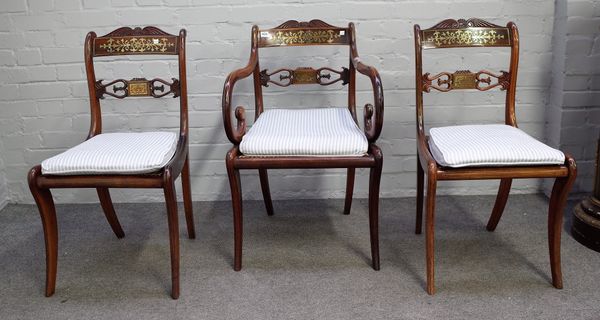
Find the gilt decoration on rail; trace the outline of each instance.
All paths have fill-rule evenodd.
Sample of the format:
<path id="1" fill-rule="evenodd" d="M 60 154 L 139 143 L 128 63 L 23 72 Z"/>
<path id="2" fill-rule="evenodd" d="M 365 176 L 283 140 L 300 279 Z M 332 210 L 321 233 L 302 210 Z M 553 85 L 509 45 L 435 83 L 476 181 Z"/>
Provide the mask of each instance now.
<path id="1" fill-rule="evenodd" d="M 423 92 L 429 92 L 433 89 L 443 92 L 448 92 L 452 90 L 469 89 L 475 89 L 481 91 L 486 91 L 499 86 L 501 90 L 508 90 L 510 83 L 510 73 L 501 70 L 499 74 L 484 70 L 474 73 L 468 70 L 460 70 L 453 73 L 447 72 L 442 72 L 432 76 L 429 72 L 422 75 Z"/>
<path id="2" fill-rule="evenodd" d="M 101 83 L 105 80 L 97 80 L 95 84 L 96 96 L 100 99 L 104 99 L 104 95 L 108 95 L 117 98 L 122 99 L 129 96 L 150 96 L 156 98 L 160 98 L 172 94 L 173 94 L 174 99 L 180 95 L 180 87 L 179 80 L 173 77 L 171 82 L 158 78 L 150 80 L 143 78 L 135 78 L 130 80 L 120 79 L 112 81 L 106 84 Z M 106 89 L 112 86 L 112 92 Z M 164 87 L 167 86 L 168 90 L 166 92 Z"/>
<path id="3" fill-rule="evenodd" d="M 339 71 L 326 67 L 315 69 L 308 67 L 303 67 L 294 69 L 282 68 L 269 73 L 267 69 L 262 70 L 260 73 L 260 77 L 261 85 L 268 87 L 270 82 L 271 83 L 281 87 L 286 87 L 291 85 L 306 84 L 311 84 L 330 85 L 342 81 L 342 85 L 348 84 L 350 75 L 348 68 L 342 67 L 342 71 Z M 279 74 L 278 80 L 273 80 L 271 77 Z M 332 79 L 331 73 L 337 74 L 337 77 Z"/>

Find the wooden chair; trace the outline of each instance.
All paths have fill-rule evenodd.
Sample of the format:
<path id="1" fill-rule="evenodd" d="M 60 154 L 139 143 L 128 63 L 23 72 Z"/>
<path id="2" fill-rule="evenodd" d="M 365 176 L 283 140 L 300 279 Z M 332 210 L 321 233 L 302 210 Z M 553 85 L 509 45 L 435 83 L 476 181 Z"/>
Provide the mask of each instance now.
<path id="1" fill-rule="evenodd" d="M 171 256 L 172 288 L 171 296 L 176 300 L 179 296 L 179 237 L 177 203 L 174 182 L 181 172 L 185 213 L 189 238 L 195 238 L 190 187 L 188 148 L 188 118 L 185 45 L 186 32 L 183 28 L 178 35 L 169 34 L 155 27 L 135 28 L 123 27 L 98 38 L 94 32 L 87 33 L 84 52 L 91 111 L 91 124 L 88 137 L 85 142 L 32 168 L 28 175 L 30 189 L 39 209 L 43 225 L 46 250 L 46 296 L 51 296 L 55 290 L 57 266 L 58 238 L 55 208 L 50 188 L 96 188 L 106 218 L 118 239 L 125 236 L 115 213 L 108 188 L 163 188 L 166 202 Z M 180 100 L 180 133 L 166 132 L 126 133 L 102 133 L 100 99 L 110 96 L 120 99 L 141 96 L 160 98 L 171 94 Z M 119 79 L 105 83 L 95 77 L 94 60 L 99 57 L 122 55 L 174 55 L 178 58 L 179 78 L 171 80 L 137 78 L 130 80 Z"/>
<path id="2" fill-rule="evenodd" d="M 515 99 L 519 46 L 519 37 L 516 25 L 510 21 L 505 28 L 479 19 L 457 20 L 447 19 L 430 28 L 421 30 L 418 24 L 414 26 L 416 63 L 416 111 L 418 159 L 417 164 L 417 186 L 416 233 L 421 234 L 424 188 L 424 174 L 427 173 L 426 231 L 427 293 L 434 294 L 434 217 L 436 186 L 438 181 L 459 180 L 501 179 L 498 194 L 487 227 L 487 231 L 494 231 L 502 215 L 513 179 L 528 178 L 556 178 L 550 199 L 548 219 L 548 236 L 553 287 L 562 288 L 560 257 L 560 242 L 563 211 L 568 194 L 576 176 L 576 164 L 573 158 L 543 144 L 518 129 L 515 113 Z M 456 126 L 430 129 L 429 136 L 425 135 L 423 109 L 423 92 L 429 93 L 432 89 L 442 92 L 463 89 L 486 91 L 495 88 L 506 91 L 505 102 L 505 125 Z M 443 72 L 433 75 L 422 71 L 422 50 L 456 48 L 466 48 L 487 47 L 510 47 L 510 70 L 497 73 L 484 70 L 474 73 L 470 71 Z"/>
<path id="3" fill-rule="evenodd" d="M 239 170 L 244 169 L 258 169 L 263 195 L 268 215 L 274 214 L 269 188 L 267 169 L 308 168 L 347 168 L 346 196 L 344 214 L 349 214 L 351 204 L 356 168 L 370 168 L 369 207 L 369 217 L 372 265 L 375 270 L 379 270 L 378 225 L 378 211 L 379 189 L 383 158 L 381 150 L 375 143 L 381 132 L 383 121 L 383 91 L 380 78 L 376 69 L 362 63 L 357 53 L 354 26 L 351 22 L 347 27 L 336 27 L 319 20 L 304 22 L 290 20 L 275 28 L 259 30 L 257 26 L 252 27 L 251 53 L 247 66 L 229 74 L 224 86 L 222 101 L 223 118 L 226 134 L 233 146 L 226 156 L 226 164 L 231 188 L 234 222 L 234 270 L 240 271 L 242 263 L 242 197 Z M 270 84 L 285 87 L 293 85 L 316 84 L 327 86 L 336 83 L 348 86 L 348 108 L 321 108 L 298 110 L 275 109 L 264 111 L 262 89 Z M 271 72 L 259 68 L 259 49 L 274 47 L 316 46 L 314 45 L 349 45 L 349 66 L 340 70 L 328 68 L 283 68 Z M 254 83 L 255 105 L 255 123 L 246 134 L 245 109 L 239 105 L 235 110 L 236 126 L 232 124 L 231 100 L 236 81 L 253 75 Z M 366 104 L 364 111 L 364 132 L 358 128 L 356 110 L 356 72 L 366 75 L 371 81 L 374 97 L 374 105 Z M 310 144 L 302 146 L 302 138 Z M 327 126 L 334 131 L 326 131 Z"/>

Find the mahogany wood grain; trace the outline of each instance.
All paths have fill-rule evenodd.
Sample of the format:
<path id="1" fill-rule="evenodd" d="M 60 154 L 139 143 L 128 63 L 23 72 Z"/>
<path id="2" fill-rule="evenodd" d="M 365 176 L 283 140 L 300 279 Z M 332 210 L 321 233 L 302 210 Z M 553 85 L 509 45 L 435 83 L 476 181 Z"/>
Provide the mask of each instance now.
<path id="1" fill-rule="evenodd" d="M 169 34 L 155 27 L 135 28 L 122 27 L 104 36 L 99 37 L 92 31 L 85 38 L 84 55 L 91 114 L 90 127 L 87 139 L 102 133 L 102 118 L 100 101 L 102 90 L 98 90 L 94 66 L 94 57 L 101 56 L 154 54 L 159 55 L 177 55 L 179 78 L 170 83 L 159 78 L 149 81 L 142 79 L 134 79 L 135 84 L 155 88 L 154 81 L 170 87 L 166 93 L 145 92 L 157 99 L 171 93 L 179 99 L 180 120 L 179 137 L 174 155 L 164 168 L 152 173 L 142 174 L 70 175 L 42 175 L 40 164 L 31 169 L 28 178 L 30 189 L 35 199 L 42 218 L 46 245 L 46 296 L 53 295 L 55 286 L 57 259 L 57 230 L 54 204 L 50 192 L 51 188 L 96 188 L 105 215 L 115 234 L 121 239 L 124 234 L 114 210 L 108 188 L 163 188 L 165 195 L 168 217 L 172 274 L 172 287 L 171 296 L 176 300 L 179 296 L 179 237 L 175 191 L 173 182 L 181 174 L 182 178 L 184 203 L 188 237 L 195 238 L 191 196 L 188 154 L 188 107 L 185 45 L 186 31 L 182 28 L 178 35 Z M 137 95 L 126 91 L 126 95 L 115 98 Z M 121 79 L 114 83 L 132 83 Z"/>
<path id="2" fill-rule="evenodd" d="M 230 73 L 226 79 L 223 89 L 222 100 L 222 111 L 225 133 L 233 145 L 225 157 L 231 191 L 234 220 L 234 270 L 239 271 L 242 265 L 242 203 L 241 184 L 239 170 L 246 169 L 258 169 L 264 198 L 268 215 L 273 213 L 268 184 L 267 169 L 275 169 L 347 168 L 346 195 L 344 213 L 350 212 L 355 176 L 355 168 L 371 168 L 370 181 L 369 214 L 373 268 L 379 270 L 378 217 L 379 188 L 382 162 L 381 150 L 374 144 L 382 131 L 384 107 L 383 89 L 378 71 L 362 62 L 356 49 L 355 28 L 351 22 L 347 28 L 332 26 L 320 20 L 312 20 L 308 22 L 301 22 L 290 20 L 275 28 L 260 30 L 257 25 L 252 27 L 250 56 L 247 65 Z M 246 132 L 246 122 L 245 109 L 242 105 L 232 109 L 232 101 L 235 84 L 240 80 L 252 76 L 254 84 L 255 122 L 264 111 L 263 96 L 263 85 L 271 83 L 267 77 L 280 72 L 302 72 L 316 77 L 316 81 L 301 81 L 297 79 L 297 83 L 331 84 L 348 82 L 348 109 L 358 125 L 358 120 L 356 112 L 356 72 L 369 78 L 373 92 L 373 104 L 367 103 L 364 108 L 364 132 L 370 144 L 367 155 L 352 157 L 330 156 L 321 157 L 301 156 L 246 156 L 240 153 L 238 147 Z M 261 74 L 259 58 L 259 49 L 270 47 L 291 46 L 315 46 L 317 45 L 346 45 L 349 49 L 349 66 L 341 72 L 328 68 L 313 69 L 308 67 L 301 69 L 282 68 L 270 73 L 265 71 Z M 319 70 L 328 70 L 340 75 L 340 81 L 319 81 Z M 286 87 L 288 83 L 279 83 Z"/>
<path id="3" fill-rule="evenodd" d="M 451 91 L 453 78 L 456 74 L 485 83 L 485 86 L 469 84 L 456 84 L 457 88 L 464 89 L 470 88 L 476 91 L 485 91 L 495 88 L 506 91 L 505 98 L 505 124 L 516 127 L 515 101 L 518 65 L 519 61 L 519 38 L 517 26 L 511 21 L 504 28 L 480 19 L 473 18 L 467 20 L 461 19 L 457 20 L 447 19 L 428 29 L 422 30 L 419 25 L 414 25 L 417 146 L 417 200 L 415 233 L 421 233 L 424 174 L 427 173 L 426 220 L 427 291 L 430 295 L 435 293 L 434 276 L 434 223 L 435 197 L 437 182 L 447 180 L 470 180 L 501 179 L 496 201 L 486 228 L 490 231 L 495 230 L 504 210 L 513 179 L 534 178 L 556 178 L 549 206 L 548 225 L 548 234 L 553 285 L 558 288 L 562 287 L 562 278 L 560 270 L 560 237 L 564 204 L 576 175 L 576 165 L 572 157 L 567 154 L 563 165 L 516 166 L 496 167 L 474 167 L 452 168 L 439 166 L 435 161 L 429 149 L 427 136 L 425 132 L 423 105 L 423 94 L 433 87 L 430 79 L 438 79 L 439 84 L 449 86 L 437 88 L 440 92 Z M 439 50 L 455 47 L 510 47 L 510 61 L 509 70 L 496 73 L 481 71 L 475 74 L 468 71 L 460 71 L 454 74 L 443 72 L 432 77 L 423 72 L 423 49 Z M 499 82 L 495 85 L 480 75 L 496 77 Z M 486 33 L 492 37 L 468 38 L 472 36 Z M 459 34 L 466 37 L 452 37 Z"/>

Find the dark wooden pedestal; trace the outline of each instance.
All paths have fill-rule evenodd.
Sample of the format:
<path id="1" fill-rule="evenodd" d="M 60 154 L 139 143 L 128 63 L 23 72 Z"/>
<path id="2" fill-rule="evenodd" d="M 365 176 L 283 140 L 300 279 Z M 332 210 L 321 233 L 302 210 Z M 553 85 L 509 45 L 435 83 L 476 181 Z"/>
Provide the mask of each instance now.
<path id="1" fill-rule="evenodd" d="M 594 194 L 576 205 L 573 212 L 572 235 L 578 242 L 596 251 L 600 252 L 600 141 L 599 139 L 596 157 L 596 168 Z"/>

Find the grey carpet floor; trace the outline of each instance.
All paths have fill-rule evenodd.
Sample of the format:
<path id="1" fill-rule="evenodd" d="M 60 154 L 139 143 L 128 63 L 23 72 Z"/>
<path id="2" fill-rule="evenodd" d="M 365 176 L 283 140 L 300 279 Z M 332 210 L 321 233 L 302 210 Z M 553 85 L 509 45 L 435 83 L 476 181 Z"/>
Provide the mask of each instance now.
<path id="1" fill-rule="evenodd" d="M 493 196 L 439 197 L 437 203 L 436 276 L 437 294 L 429 297 L 424 290 L 425 267 L 424 236 L 413 234 L 415 200 L 411 198 L 381 200 L 380 219 L 381 271 L 371 270 L 366 199 L 354 200 L 351 216 L 342 215 L 343 200 L 299 200 L 274 202 L 275 216 L 268 218 L 260 201 L 245 201 L 245 233 L 243 270 L 239 273 L 232 270 L 232 223 L 230 202 L 194 202 L 198 239 L 187 239 L 180 205 L 181 255 L 181 298 L 175 301 L 170 298 L 170 268 L 165 210 L 162 203 L 117 204 L 116 208 L 126 234 L 124 239 L 117 239 L 104 219 L 99 205 L 58 205 L 59 253 L 57 288 L 54 297 L 44 298 L 44 248 L 41 224 L 36 208 L 31 205 L 10 205 L 0 212 L 0 319 L 391 319 L 600 319 L 600 254 L 578 244 L 568 233 L 570 211 L 574 203 L 569 203 L 562 243 L 564 290 L 551 287 L 546 232 L 547 199 L 540 195 L 512 195 L 496 232 L 487 232 L 484 227 L 494 200 Z"/>

